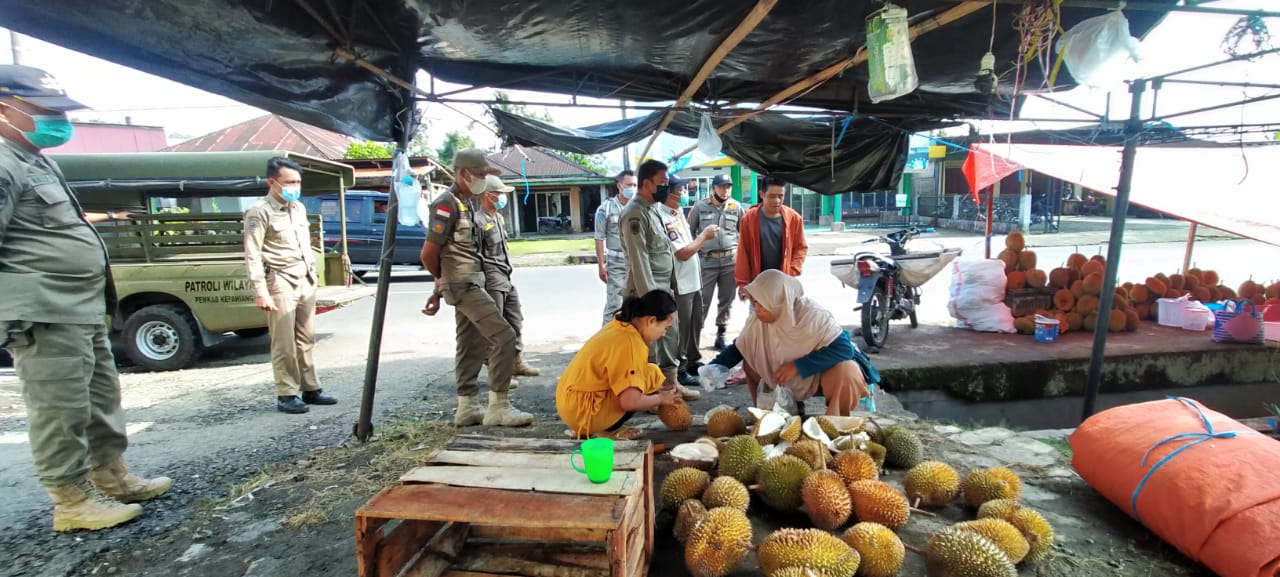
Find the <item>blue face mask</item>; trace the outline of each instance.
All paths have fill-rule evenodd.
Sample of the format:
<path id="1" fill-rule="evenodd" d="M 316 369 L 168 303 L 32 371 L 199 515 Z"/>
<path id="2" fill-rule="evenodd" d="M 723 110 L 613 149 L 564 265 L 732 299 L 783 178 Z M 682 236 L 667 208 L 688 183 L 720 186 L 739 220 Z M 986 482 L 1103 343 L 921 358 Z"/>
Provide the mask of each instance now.
<path id="1" fill-rule="evenodd" d="M 73 131 L 73 124 L 63 115 L 38 115 L 31 117 L 36 130 L 29 132 L 23 132 L 24 137 L 34 146 L 40 149 L 57 147 L 67 143 L 71 138 Z"/>
<path id="2" fill-rule="evenodd" d="M 500 193 L 494 203 L 496 210 L 503 210 L 507 206 L 508 202 L 508 196 L 504 193 Z"/>
<path id="3" fill-rule="evenodd" d="M 286 202 L 294 202 L 299 200 L 301 195 L 300 192 L 300 187 L 297 186 L 293 187 L 281 187 L 281 197 Z"/>

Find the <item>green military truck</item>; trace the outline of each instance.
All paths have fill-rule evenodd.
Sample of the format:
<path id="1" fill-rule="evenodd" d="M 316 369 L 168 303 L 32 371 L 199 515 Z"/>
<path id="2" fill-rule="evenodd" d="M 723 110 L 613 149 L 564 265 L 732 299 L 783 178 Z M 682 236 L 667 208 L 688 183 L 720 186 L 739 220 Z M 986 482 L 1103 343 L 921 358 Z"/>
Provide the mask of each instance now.
<path id="1" fill-rule="evenodd" d="M 97 224 L 106 245 L 120 303 L 118 317 L 110 319 L 114 338 L 132 363 L 148 370 L 178 370 L 192 365 L 206 349 L 234 336 L 250 338 L 267 334 L 266 314 L 255 307 L 255 297 L 242 256 L 243 209 L 267 192 L 265 171 L 268 158 L 285 155 L 303 167 L 303 195 L 343 194 L 354 178 L 351 166 L 283 151 L 212 153 L 51 154 L 87 211 L 130 211 L 130 221 Z M 349 264 L 345 257 L 345 238 L 338 238 L 336 253 L 324 253 L 320 215 L 309 215 L 320 283 L 316 312 L 323 313 L 372 294 L 372 288 L 349 286 Z"/>

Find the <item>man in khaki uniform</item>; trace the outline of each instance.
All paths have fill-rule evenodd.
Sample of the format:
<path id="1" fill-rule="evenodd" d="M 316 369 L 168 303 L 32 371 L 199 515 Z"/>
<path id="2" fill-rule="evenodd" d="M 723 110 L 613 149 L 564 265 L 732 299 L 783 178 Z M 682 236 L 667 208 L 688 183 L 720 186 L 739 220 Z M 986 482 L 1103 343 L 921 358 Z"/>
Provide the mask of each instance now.
<path id="1" fill-rule="evenodd" d="M 529 365 L 523 358 L 523 346 L 522 337 L 523 317 L 518 293 L 511 279 L 513 270 L 508 253 L 506 223 L 501 211 L 508 205 L 508 193 L 516 190 L 494 175 L 487 175 L 485 189 L 479 196 L 482 210 L 476 212 L 476 221 L 481 233 L 481 254 L 487 292 L 501 311 L 504 318 L 516 334 L 516 358 L 512 373 L 517 376 L 539 376 L 541 371 Z M 516 388 L 517 382 L 513 379 L 510 389 Z"/>
<path id="2" fill-rule="evenodd" d="M 603 316 L 603 324 L 610 322 L 622 304 L 627 272 L 625 254 L 622 248 L 620 231 L 618 226 L 620 216 L 623 210 L 636 193 L 636 181 L 634 172 L 625 169 L 615 177 L 617 192 L 601 204 L 596 211 L 594 231 L 596 253 L 600 279 L 607 285 L 605 306 Z"/>
<path id="3" fill-rule="evenodd" d="M 745 208 L 731 196 L 733 182 L 728 176 L 721 174 L 714 177 L 711 184 L 712 195 L 697 202 L 688 213 L 688 225 L 695 236 L 712 226 L 720 231 L 702 245 L 699 254 L 701 261 L 702 297 L 702 317 L 704 325 L 711 309 L 713 293 L 719 290 L 716 322 L 717 331 L 714 346 L 715 350 L 723 350 L 725 346 L 725 335 L 732 305 L 736 292 L 734 273 L 740 223 L 745 215 Z"/>
<path id="4" fill-rule="evenodd" d="M 647 160 L 638 167 L 637 176 L 639 186 L 637 194 L 622 212 L 619 225 L 623 247 L 626 254 L 627 273 L 626 296 L 640 296 L 654 290 L 664 290 L 676 296 L 675 257 L 658 209 L 670 193 L 666 164 L 656 160 Z M 685 400 L 700 399 L 700 392 L 681 385 L 677 381 L 679 338 L 679 319 L 668 328 L 662 339 L 649 346 L 649 361 L 660 366 L 668 384 L 677 386 Z"/>
<path id="5" fill-rule="evenodd" d="M 54 503 L 53 528 L 58 531 L 105 529 L 128 521 L 141 514 L 140 502 L 160 496 L 172 485 L 169 478 L 142 479 L 129 473 L 122 457 L 128 445 L 118 377 L 108 337 L 107 316 L 116 313 L 116 298 L 105 246 L 88 220 L 109 220 L 101 214 L 86 215 L 56 166 L 39 151 L 68 142 L 73 129 L 64 112 L 85 107 L 67 97 L 53 78 L 40 70 L 23 66 L 0 66 L 0 346 L 10 350 L 22 389 L 35 472 Z"/>
<path id="6" fill-rule="evenodd" d="M 301 166 L 286 158 L 278 157 L 269 159 L 267 169 L 268 195 L 245 211 L 244 220 L 244 247 L 246 268 L 256 295 L 256 306 L 267 312 L 278 411 L 293 414 L 307 413 L 310 405 L 332 405 L 338 403 L 335 398 L 324 393 L 320 386 L 313 360 L 315 303 L 318 278 L 316 272 L 305 208 L 299 201 L 301 193 Z"/>
<path id="7" fill-rule="evenodd" d="M 534 422 L 534 416 L 515 409 L 510 403 L 508 393 L 517 354 L 515 332 L 485 288 L 485 278 L 480 250 L 481 236 L 476 215 L 479 204 L 477 196 L 485 190 L 487 176 L 499 171 L 489 166 L 484 152 L 474 148 L 457 151 L 453 161 L 455 184 L 435 199 L 429 207 L 430 219 L 421 255 L 422 263 L 435 279 L 435 290 L 425 305 L 424 314 L 433 315 L 438 312 L 440 299 L 455 307 L 456 338 L 455 380 L 457 385 L 458 403 L 454 419 L 455 426 L 527 426 Z M 489 397 L 487 409 L 482 409 L 475 399 L 479 386 L 467 377 L 478 366 L 487 352 Z"/>

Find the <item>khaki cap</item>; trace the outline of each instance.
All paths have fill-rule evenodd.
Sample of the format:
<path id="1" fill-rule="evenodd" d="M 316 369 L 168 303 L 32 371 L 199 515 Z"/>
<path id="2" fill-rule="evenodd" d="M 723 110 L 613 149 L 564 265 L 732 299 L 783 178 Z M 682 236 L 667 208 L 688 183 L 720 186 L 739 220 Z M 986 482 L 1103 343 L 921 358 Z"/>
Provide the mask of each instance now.
<path id="1" fill-rule="evenodd" d="M 482 150 L 475 148 L 469 148 L 457 151 L 454 156 L 452 164 L 455 172 L 461 169 L 476 170 L 482 170 L 489 174 L 495 175 L 500 174 L 500 170 L 489 165 L 486 153 Z"/>
<path id="2" fill-rule="evenodd" d="M 498 176 L 490 174 L 485 178 L 485 185 L 482 191 L 476 191 L 476 194 L 494 192 L 507 193 L 512 192 L 516 189 L 502 181 Z"/>

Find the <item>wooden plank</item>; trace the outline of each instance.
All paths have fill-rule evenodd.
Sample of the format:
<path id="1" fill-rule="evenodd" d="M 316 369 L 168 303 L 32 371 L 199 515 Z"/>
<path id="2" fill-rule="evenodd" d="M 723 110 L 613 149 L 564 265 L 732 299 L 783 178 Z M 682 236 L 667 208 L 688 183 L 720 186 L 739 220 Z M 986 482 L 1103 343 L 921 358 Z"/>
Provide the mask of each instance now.
<path id="1" fill-rule="evenodd" d="M 648 559 L 652 557 L 655 538 L 656 512 L 654 477 L 654 453 L 650 451 L 646 453 L 643 475 L 644 485 L 642 492 L 645 506 L 646 540 L 646 555 Z"/>
<path id="2" fill-rule="evenodd" d="M 444 449 L 462 451 L 511 452 L 536 453 L 569 453 L 581 447 L 581 441 L 562 439 L 537 439 L 497 437 L 477 435 L 459 435 L 454 437 L 445 445 Z M 651 441 L 615 441 L 615 453 L 630 452 L 646 452 L 651 446 Z"/>
<path id="3" fill-rule="evenodd" d="M 355 522 L 357 567 L 357 576 L 362 577 L 373 577 L 371 570 L 375 565 L 377 547 L 383 538 L 382 527 L 389 521 L 386 519 L 356 517 Z"/>
<path id="4" fill-rule="evenodd" d="M 494 545 L 468 545 L 463 556 L 452 568 L 456 570 L 520 575 L 526 577 L 605 577 L 610 575 L 610 560 L 599 547 L 570 546 L 549 548 L 538 544 L 498 544 Z"/>
<path id="5" fill-rule="evenodd" d="M 561 458 L 539 453 L 496 453 L 473 451 L 458 451 L 445 449 L 437 452 L 428 458 L 427 463 L 433 465 L 442 464 L 500 467 L 515 469 L 566 469 L 570 467 L 568 462 L 569 454 Z M 615 454 L 614 470 L 638 470 L 642 467 L 645 454 L 641 452 L 621 452 Z"/>
<path id="6" fill-rule="evenodd" d="M 426 544 L 422 551 L 422 555 L 399 577 L 439 577 L 456 561 L 468 538 L 469 525 L 461 523 L 449 523 Z"/>
<path id="7" fill-rule="evenodd" d="M 403 567 L 420 552 L 424 543 L 443 528 L 446 523 L 433 521 L 405 520 L 385 535 L 376 548 L 373 577 L 393 577 L 399 574 Z"/>
<path id="8" fill-rule="evenodd" d="M 589 481 L 586 476 L 566 467 L 564 471 L 552 472 L 546 469 L 534 470 L 514 470 L 502 467 L 432 466 L 416 467 L 399 478 L 402 483 L 435 483 L 460 487 L 471 487 L 503 490 L 594 495 L 628 495 L 635 485 L 637 473 L 632 472 L 615 472 L 606 483 L 595 484 Z"/>
<path id="9" fill-rule="evenodd" d="M 503 575 L 492 573 L 487 573 L 467 571 L 448 570 L 450 571 L 445 572 L 442 577 L 511 577 L 508 575 Z"/>
<path id="10" fill-rule="evenodd" d="M 609 530 L 620 526 L 625 499 L 613 496 L 550 494 L 531 495 L 523 492 L 448 486 L 432 484 L 410 484 L 387 487 L 358 510 L 356 514 L 371 517 L 398 519 L 440 520 L 489 525 Z"/>
<path id="11" fill-rule="evenodd" d="M 646 530 L 644 527 L 637 527 L 628 532 L 628 542 L 630 543 L 628 551 L 628 569 L 625 577 L 642 577 L 646 574 L 647 568 L 648 553 L 646 551 L 648 545 L 645 540 Z"/>
<path id="12" fill-rule="evenodd" d="M 524 527 L 473 525 L 470 531 L 471 538 L 514 541 L 574 542 L 601 543 L 607 538 L 608 530 L 602 529 L 577 529 L 550 527 Z"/>
<path id="13" fill-rule="evenodd" d="M 627 557 L 627 552 L 628 548 L 626 539 L 627 533 L 623 526 L 611 532 L 607 542 L 608 554 L 610 561 L 610 569 L 609 573 L 610 577 L 626 577 L 626 572 L 628 568 Z"/>

